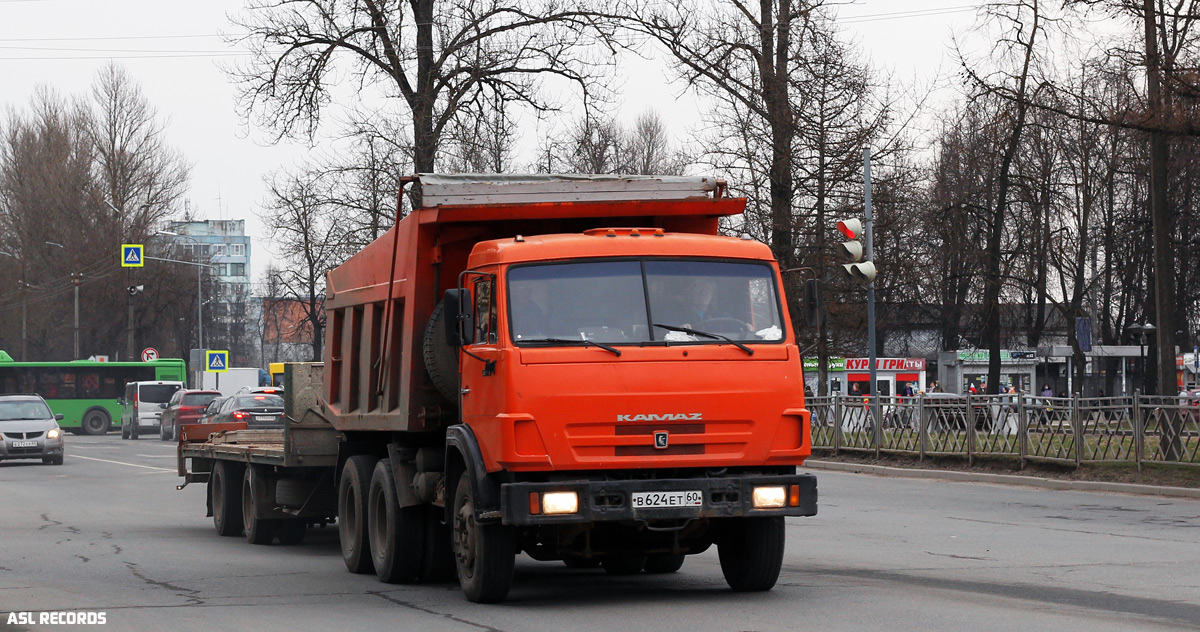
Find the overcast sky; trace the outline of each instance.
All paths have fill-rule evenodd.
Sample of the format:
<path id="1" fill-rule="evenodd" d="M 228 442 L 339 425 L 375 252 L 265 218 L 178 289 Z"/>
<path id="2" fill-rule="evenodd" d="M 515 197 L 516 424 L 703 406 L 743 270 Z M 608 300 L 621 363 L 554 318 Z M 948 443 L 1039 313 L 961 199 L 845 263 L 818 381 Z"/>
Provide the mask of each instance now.
<path id="1" fill-rule="evenodd" d="M 223 43 L 218 34 L 236 32 L 226 16 L 242 9 L 238 0 L 169 1 L 129 0 L 0 0 L 0 101 L 7 107 L 24 107 L 36 86 L 46 83 L 64 95 L 86 95 L 96 71 L 111 59 L 121 63 L 140 84 L 150 101 L 168 121 L 168 139 L 193 165 L 189 201 L 201 219 L 247 219 L 247 232 L 254 238 L 253 281 L 258 282 L 271 255 L 256 214 L 264 198 L 263 176 L 276 169 L 300 163 L 308 148 L 294 143 L 269 144 L 270 133 L 247 127 L 235 112 L 234 91 L 220 65 L 236 59 L 237 50 Z M 861 45 L 864 57 L 902 83 L 929 82 L 952 66 L 947 62 L 951 32 L 963 30 L 974 22 L 974 4 L 960 0 L 857 0 L 840 9 L 842 28 Z M 679 86 L 669 85 L 663 64 L 629 59 L 616 70 L 624 99 L 618 113 L 626 120 L 651 107 L 666 115 L 676 135 L 682 136 L 701 119 L 700 104 Z M 536 146 L 538 131 L 531 126 L 522 130 L 522 147 Z"/>

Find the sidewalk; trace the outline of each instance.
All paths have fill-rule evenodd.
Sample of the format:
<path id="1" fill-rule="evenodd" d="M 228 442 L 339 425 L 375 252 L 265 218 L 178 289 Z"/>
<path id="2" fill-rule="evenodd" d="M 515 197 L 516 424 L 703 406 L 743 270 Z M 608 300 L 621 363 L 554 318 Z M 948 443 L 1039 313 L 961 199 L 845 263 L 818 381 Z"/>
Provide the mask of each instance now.
<path id="1" fill-rule="evenodd" d="M 980 472 L 920 469 L 808 459 L 803 467 L 811 469 L 865 474 L 890 477 L 933 479 L 961 482 L 976 482 L 1025 486 L 1046 489 L 1075 491 L 1110 492 L 1192 499 L 1200 500 L 1200 489 L 1097 481 L 1064 480 L 1021 475 L 996 474 Z"/>

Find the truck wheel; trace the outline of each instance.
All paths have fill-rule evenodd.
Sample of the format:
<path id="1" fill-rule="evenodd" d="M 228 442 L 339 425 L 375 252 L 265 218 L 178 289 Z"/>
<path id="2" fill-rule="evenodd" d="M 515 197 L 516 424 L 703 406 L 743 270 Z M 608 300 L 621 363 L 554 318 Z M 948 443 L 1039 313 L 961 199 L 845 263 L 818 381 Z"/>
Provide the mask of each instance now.
<path id="1" fill-rule="evenodd" d="M 512 583 L 515 558 L 515 532 L 513 528 L 499 523 L 479 523 L 476 518 L 472 493 L 468 473 L 460 477 L 453 499 L 453 546 L 460 585 L 468 600 L 477 603 L 498 603 L 506 598 Z"/>
<path id="2" fill-rule="evenodd" d="M 445 343 L 445 328 L 443 314 L 445 301 L 440 301 L 436 306 L 425 329 L 422 348 L 426 369 L 437 390 L 448 400 L 457 406 L 459 401 L 459 369 L 458 350 Z"/>
<path id="3" fill-rule="evenodd" d="M 425 554 L 422 560 L 422 567 L 420 573 L 420 581 L 433 583 L 454 581 L 456 577 L 455 557 L 451 545 L 451 526 L 443 522 L 444 510 L 439 507 L 425 507 L 426 511 L 425 540 Z"/>
<path id="4" fill-rule="evenodd" d="M 213 468 L 211 483 L 213 518 L 217 533 L 222 536 L 230 536 L 241 535 L 244 527 L 242 514 L 241 483 L 241 473 L 239 465 L 226 461 L 217 461 Z"/>
<path id="5" fill-rule="evenodd" d="M 718 544 L 719 561 L 727 582 L 734 591 L 744 592 L 770 590 L 776 583 L 781 569 L 784 551 L 785 530 L 783 517 L 743 518 L 734 523 Z"/>
<path id="6" fill-rule="evenodd" d="M 337 519 L 341 548 L 345 564 L 350 572 L 360 574 L 371 573 L 373 569 L 370 550 L 366 506 L 367 491 L 376 459 L 369 455 L 358 455 L 348 458 L 344 466 L 338 485 L 338 514 Z"/>
<path id="7" fill-rule="evenodd" d="M 297 545 L 302 544 L 305 538 L 307 530 L 307 522 L 303 519 L 290 519 L 288 520 L 280 520 L 278 528 L 278 537 L 281 545 Z"/>
<path id="8" fill-rule="evenodd" d="M 126 423 L 122 423 L 121 430 L 121 439 L 125 440 L 129 439 L 130 424 Z"/>
<path id="9" fill-rule="evenodd" d="M 383 459 L 376 463 L 369 488 L 367 517 L 371 559 L 379 580 L 386 583 L 410 583 L 416 581 L 420 570 L 424 539 L 425 507 L 421 505 L 399 507 L 393 469 L 389 460 Z"/>
<path id="10" fill-rule="evenodd" d="M 136 419 L 131 422 L 130 427 L 130 440 L 139 440 L 139 423 L 137 419 Z"/>
<path id="11" fill-rule="evenodd" d="M 664 574 L 677 572 L 682 566 L 686 556 L 682 554 L 656 554 L 648 556 L 644 568 L 645 572 L 649 574 Z"/>
<path id="12" fill-rule="evenodd" d="M 86 413 L 83 419 L 81 427 L 82 431 L 89 435 L 101 435 L 106 434 L 109 430 L 111 425 L 111 421 L 107 413 L 101 410 L 91 410 Z"/>
<path id="13" fill-rule="evenodd" d="M 279 520 L 258 518 L 255 509 L 260 500 L 255 494 L 253 480 L 256 475 L 261 475 L 261 469 L 256 472 L 257 466 L 252 465 L 245 468 L 242 486 L 242 509 L 244 532 L 248 542 L 258 545 L 266 545 L 271 543 L 274 539 L 279 526 Z"/>
<path id="14" fill-rule="evenodd" d="M 606 557 L 602 560 L 601 564 L 607 574 L 618 575 L 630 575 L 640 573 L 647 562 L 647 556 L 641 556 L 623 555 L 619 556 Z"/>

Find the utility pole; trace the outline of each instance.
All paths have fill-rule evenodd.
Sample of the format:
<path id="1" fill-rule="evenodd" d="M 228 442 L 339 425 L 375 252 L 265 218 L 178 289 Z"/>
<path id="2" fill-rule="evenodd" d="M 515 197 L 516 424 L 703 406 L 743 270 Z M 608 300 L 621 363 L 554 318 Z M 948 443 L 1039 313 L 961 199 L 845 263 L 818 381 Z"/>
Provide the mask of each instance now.
<path id="1" fill-rule="evenodd" d="M 870 393 L 872 404 L 872 413 L 876 435 L 880 436 L 882 429 L 880 425 L 881 417 L 878 400 L 877 385 L 876 319 L 874 275 L 867 284 L 868 336 L 868 346 Z M 863 153 L 864 175 L 864 208 L 866 261 L 874 263 L 873 248 L 873 223 L 871 189 L 870 163 L 871 151 L 869 147 L 864 147 Z"/>

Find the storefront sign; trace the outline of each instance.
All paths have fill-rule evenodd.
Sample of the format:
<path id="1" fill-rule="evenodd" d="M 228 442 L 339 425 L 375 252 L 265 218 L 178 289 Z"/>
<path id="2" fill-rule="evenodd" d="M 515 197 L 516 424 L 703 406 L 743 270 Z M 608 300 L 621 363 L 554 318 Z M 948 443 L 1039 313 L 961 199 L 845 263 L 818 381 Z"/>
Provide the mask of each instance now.
<path id="1" fill-rule="evenodd" d="M 876 369 L 886 371 L 925 371 L 925 358 L 876 358 Z M 854 371 L 869 370 L 869 358 L 850 358 L 845 360 L 845 369 L 848 371 Z"/>

